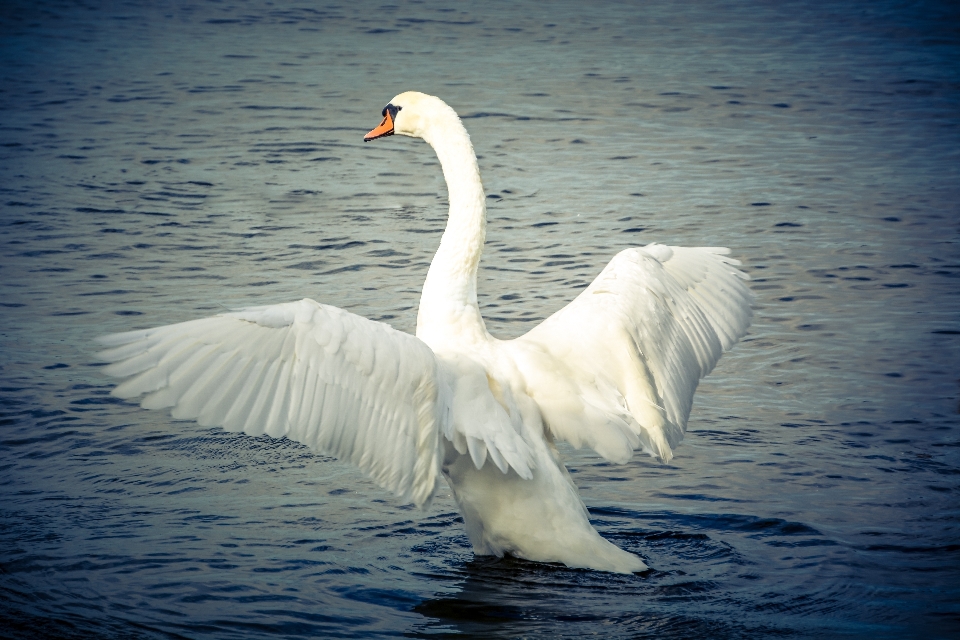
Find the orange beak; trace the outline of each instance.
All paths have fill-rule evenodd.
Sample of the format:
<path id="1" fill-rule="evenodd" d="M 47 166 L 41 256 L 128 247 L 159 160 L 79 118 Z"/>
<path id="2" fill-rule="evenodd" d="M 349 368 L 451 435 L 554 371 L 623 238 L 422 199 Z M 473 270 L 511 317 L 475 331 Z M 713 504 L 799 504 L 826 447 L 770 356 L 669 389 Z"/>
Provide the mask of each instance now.
<path id="1" fill-rule="evenodd" d="M 364 136 L 364 141 L 367 142 L 382 137 L 394 135 L 394 124 L 391 112 L 387 110 L 384 118 L 380 125 L 372 130 Z"/>

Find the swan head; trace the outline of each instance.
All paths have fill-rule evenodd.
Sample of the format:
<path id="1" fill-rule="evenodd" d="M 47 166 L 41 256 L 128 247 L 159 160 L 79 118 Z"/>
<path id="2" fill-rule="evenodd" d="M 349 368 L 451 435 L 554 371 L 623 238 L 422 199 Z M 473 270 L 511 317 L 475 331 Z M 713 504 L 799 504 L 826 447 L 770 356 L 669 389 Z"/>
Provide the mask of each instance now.
<path id="1" fill-rule="evenodd" d="M 364 136 L 364 142 L 396 134 L 405 136 L 423 138 L 429 140 L 431 130 L 450 121 L 459 123 L 459 119 L 453 109 L 437 97 L 409 90 L 396 96 L 382 110 L 383 122 Z"/>

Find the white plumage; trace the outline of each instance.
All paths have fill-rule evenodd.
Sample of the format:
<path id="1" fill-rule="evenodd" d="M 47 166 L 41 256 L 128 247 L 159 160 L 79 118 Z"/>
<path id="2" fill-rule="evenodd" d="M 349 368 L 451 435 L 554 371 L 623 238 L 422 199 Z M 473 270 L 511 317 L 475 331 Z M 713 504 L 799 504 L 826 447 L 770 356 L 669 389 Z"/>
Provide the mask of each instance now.
<path id="1" fill-rule="evenodd" d="M 364 139 L 397 133 L 425 139 L 438 152 L 451 199 L 449 221 L 423 287 L 416 337 L 313 300 L 246 309 L 209 318 L 101 338 L 108 374 L 127 378 L 112 393 L 125 399 L 145 395 L 140 406 L 151 409 L 170 408 L 174 417 L 254 435 L 286 436 L 318 451 L 353 463 L 402 500 L 426 507 L 444 476 L 460 506 L 474 551 L 618 572 L 643 571 L 643 561 L 599 537 L 553 444 L 555 438 L 591 448 L 612 462 L 626 462 L 636 448 L 667 461 L 683 436 L 697 384 L 749 326 L 751 294 L 724 248 L 681 248 L 654 244 L 622 251 L 575 300 L 519 339 L 500 342 L 487 332 L 477 306 L 476 273 L 485 234 L 484 194 L 470 138 L 452 109 L 435 97 L 409 91 L 396 97 L 384 111 L 384 122 Z"/>

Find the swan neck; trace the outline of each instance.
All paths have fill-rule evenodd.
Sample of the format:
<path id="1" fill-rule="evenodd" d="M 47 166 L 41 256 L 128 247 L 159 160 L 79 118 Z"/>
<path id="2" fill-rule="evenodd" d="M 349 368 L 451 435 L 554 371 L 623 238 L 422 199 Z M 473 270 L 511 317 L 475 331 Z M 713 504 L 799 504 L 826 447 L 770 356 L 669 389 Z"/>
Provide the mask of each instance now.
<path id="1" fill-rule="evenodd" d="M 485 238 L 485 196 L 475 153 L 466 130 L 451 109 L 452 119 L 445 119 L 422 137 L 434 148 L 440 162 L 448 191 L 449 211 L 447 224 L 425 281 L 418 317 L 418 336 L 422 330 L 435 332 L 442 326 L 456 326 L 461 333 L 475 333 L 479 336 L 487 335 L 478 308 L 476 286 L 478 266 Z"/>

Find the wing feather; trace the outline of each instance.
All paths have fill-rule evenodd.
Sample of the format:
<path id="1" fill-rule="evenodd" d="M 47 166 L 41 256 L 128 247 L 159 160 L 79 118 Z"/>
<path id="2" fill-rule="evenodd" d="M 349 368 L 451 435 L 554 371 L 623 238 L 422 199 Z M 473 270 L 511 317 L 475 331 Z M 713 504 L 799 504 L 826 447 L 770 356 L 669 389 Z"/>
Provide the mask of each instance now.
<path id="1" fill-rule="evenodd" d="M 101 354 L 111 375 L 127 378 L 112 393 L 121 398 L 133 398 L 146 394 L 141 403 L 146 408 L 171 408 L 175 419 L 193 419 L 233 431 L 289 437 L 326 454 L 353 462 L 384 487 L 421 507 L 430 501 L 439 482 L 441 449 L 438 438 L 443 422 L 450 415 L 447 374 L 430 349 L 416 338 L 333 307 L 307 300 L 256 308 L 158 328 L 106 336 L 99 341 L 109 348 Z"/>
<path id="2" fill-rule="evenodd" d="M 549 430 L 557 437 L 577 446 L 588 445 L 610 460 L 624 463 L 636 447 L 668 461 L 684 434 L 698 381 L 712 370 L 722 354 L 744 335 L 750 323 L 752 294 L 743 281 L 749 278 L 735 267 L 741 263 L 728 257 L 725 247 L 686 248 L 652 245 L 621 251 L 588 288 L 573 302 L 509 345 L 523 374 L 531 396 L 538 402 Z"/>
<path id="3" fill-rule="evenodd" d="M 197 420 L 202 426 L 224 425 L 229 411 L 248 375 L 253 361 L 249 358 L 245 358 L 235 352 L 224 364 L 222 370 L 224 376 L 222 384 L 217 384 L 217 374 L 210 375 L 210 382 L 204 389 L 202 397 L 207 398 L 206 404 L 197 412 Z"/>

